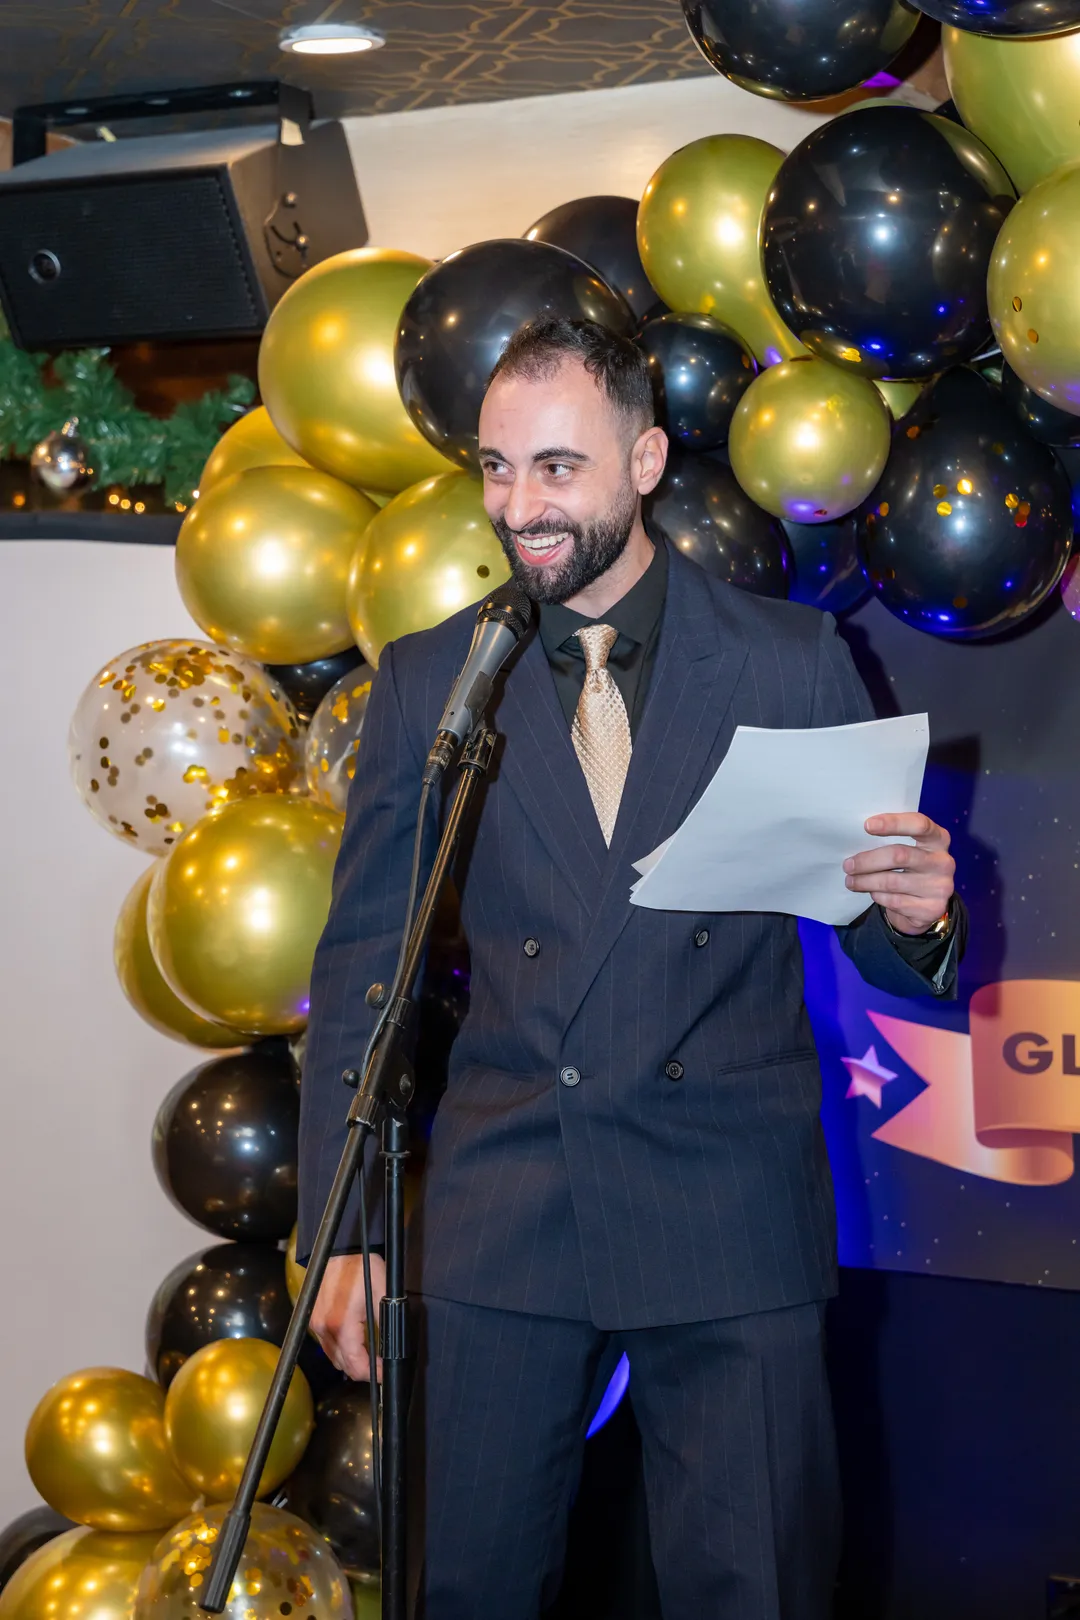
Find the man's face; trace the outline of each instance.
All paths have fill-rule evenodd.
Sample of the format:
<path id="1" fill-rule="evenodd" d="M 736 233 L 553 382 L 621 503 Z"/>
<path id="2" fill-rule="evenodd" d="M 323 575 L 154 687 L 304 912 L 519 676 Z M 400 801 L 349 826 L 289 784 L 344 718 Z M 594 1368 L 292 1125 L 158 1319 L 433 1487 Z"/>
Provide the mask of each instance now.
<path id="1" fill-rule="evenodd" d="M 480 413 L 480 450 L 486 511 L 503 546 L 514 576 L 530 597 L 539 602 L 567 601 L 607 571 L 623 552 L 638 514 L 641 495 L 653 487 L 662 473 L 664 436 L 657 428 L 636 436 L 624 417 L 615 410 L 581 363 L 568 359 L 549 377 L 498 376 L 488 391 Z"/>

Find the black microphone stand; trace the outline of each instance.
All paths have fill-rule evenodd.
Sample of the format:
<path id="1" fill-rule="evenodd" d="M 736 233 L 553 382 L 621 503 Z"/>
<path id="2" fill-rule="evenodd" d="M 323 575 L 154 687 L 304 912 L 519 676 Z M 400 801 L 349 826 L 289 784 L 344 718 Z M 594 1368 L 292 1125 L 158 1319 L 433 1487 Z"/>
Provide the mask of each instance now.
<path id="1" fill-rule="evenodd" d="M 453 863 L 471 801 L 490 764 L 495 737 L 482 717 L 469 736 L 460 760 L 460 776 L 428 882 L 390 990 L 368 998 L 385 1009 L 363 1075 L 347 1069 L 342 1079 L 357 1090 L 347 1116 L 349 1131 L 235 1500 L 224 1519 L 200 1608 L 208 1614 L 223 1613 L 248 1534 L 259 1482 L 353 1184 L 362 1163 L 365 1145 L 382 1111 L 386 1190 L 385 1221 L 386 1291 L 380 1310 L 380 1345 L 383 1364 L 382 1492 L 382 1620 L 406 1620 L 406 1427 L 410 1346 L 404 1275 L 404 1215 L 403 1174 L 407 1148 L 406 1111 L 415 1086 L 404 1043 L 413 1008 L 412 998 L 438 901 Z M 375 1345 L 368 1325 L 374 1377 Z"/>

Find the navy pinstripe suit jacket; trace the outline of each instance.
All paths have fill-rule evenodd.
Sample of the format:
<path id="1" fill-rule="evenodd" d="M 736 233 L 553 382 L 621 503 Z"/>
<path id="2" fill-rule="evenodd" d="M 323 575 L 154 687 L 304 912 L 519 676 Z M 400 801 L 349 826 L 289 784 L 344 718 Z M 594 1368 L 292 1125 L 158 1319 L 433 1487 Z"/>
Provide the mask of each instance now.
<path id="1" fill-rule="evenodd" d="M 654 669 L 610 850 L 606 849 L 540 641 L 534 633 L 518 651 L 498 694 L 495 721 L 503 740 L 459 888 L 472 968 L 470 1009 L 451 1054 L 449 1085 L 437 1112 L 420 1206 L 411 1233 L 411 1283 L 429 1294 L 489 1307 L 590 1319 L 603 1328 L 636 1328 L 749 1313 L 824 1298 L 835 1286 L 833 1194 L 819 1117 L 820 1075 L 803 993 L 797 921 L 787 915 L 662 913 L 630 906 L 631 865 L 677 828 L 723 758 L 736 725 L 808 727 L 873 718 L 868 697 L 830 617 L 808 607 L 760 598 L 719 583 L 670 547 L 668 591 Z M 373 980 L 390 981 L 404 908 L 422 763 L 471 637 L 474 607 L 384 649 L 362 736 L 329 920 L 316 956 L 302 1094 L 300 1255 L 306 1254 L 343 1144 L 348 1095 L 339 1074 L 360 1060 L 373 1018 L 363 998 Z M 926 994 L 930 984 L 897 953 L 875 907 L 839 936 L 866 981 L 897 995 Z M 559 1083 L 564 1066 L 581 1072 L 577 1086 Z M 343 1231 L 340 1247 L 356 1247 L 355 1221 Z M 684 1069 L 675 1082 L 664 1074 L 673 1059 Z"/>

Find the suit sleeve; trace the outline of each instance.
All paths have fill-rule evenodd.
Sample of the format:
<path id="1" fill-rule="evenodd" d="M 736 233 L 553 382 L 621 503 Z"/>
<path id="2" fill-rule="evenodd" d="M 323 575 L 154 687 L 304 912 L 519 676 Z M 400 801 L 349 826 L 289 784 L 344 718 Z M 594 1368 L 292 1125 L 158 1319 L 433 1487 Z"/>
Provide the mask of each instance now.
<path id="1" fill-rule="evenodd" d="M 361 734 L 340 852 L 336 863 L 329 916 L 315 954 L 311 988 L 311 1002 L 301 1088 L 298 1259 L 307 1259 L 346 1139 L 346 1117 L 353 1095 L 340 1081 L 343 1069 L 359 1066 L 378 1013 L 366 1006 L 365 995 L 372 982 L 391 982 L 404 923 L 422 766 L 405 728 L 396 677 L 393 645 L 383 651 Z M 333 1252 L 358 1252 L 360 1245 L 358 1189 L 354 1188 Z M 373 1174 L 378 1142 L 368 1143 L 366 1159 L 372 1242 L 381 1240 L 381 1191 Z M 427 829 L 425 854 L 429 856 L 436 829 L 433 812 Z"/>
<path id="2" fill-rule="evenodd" d="M 962 901 L 956 897 L 957 921 L 948 943 L 897 934 L 890 927 L 881 907 L 874 904 L 851 924 L 836 929 L 840 943 L 867 983 L 896 996 L 931 995 L 939 999 L 956 999 L 957 975 L 967 938 L 968 916 Z M 875 719 L 869 695 L 856 669 L 849 649 L 837 632 L 833 615 L 823 613 L 819 640 L 812 723 L 821 726 L 848 724 Z"/>

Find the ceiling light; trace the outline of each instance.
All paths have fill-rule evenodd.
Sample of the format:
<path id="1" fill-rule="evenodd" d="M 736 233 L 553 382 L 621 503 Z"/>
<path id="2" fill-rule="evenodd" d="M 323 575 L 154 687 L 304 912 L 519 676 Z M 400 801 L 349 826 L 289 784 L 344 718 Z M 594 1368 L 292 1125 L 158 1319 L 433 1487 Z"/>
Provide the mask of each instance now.
<path id="1" fill-rule="evenodd" d="M 311 24 L 284 29 L 279 36 L 279 45 L 282 50 L 301 54 L 320 55 L 337 55 L 354 54 L 380 48 L 385 42 L 385 37 L 377 30 L 358 24 Z"/>

